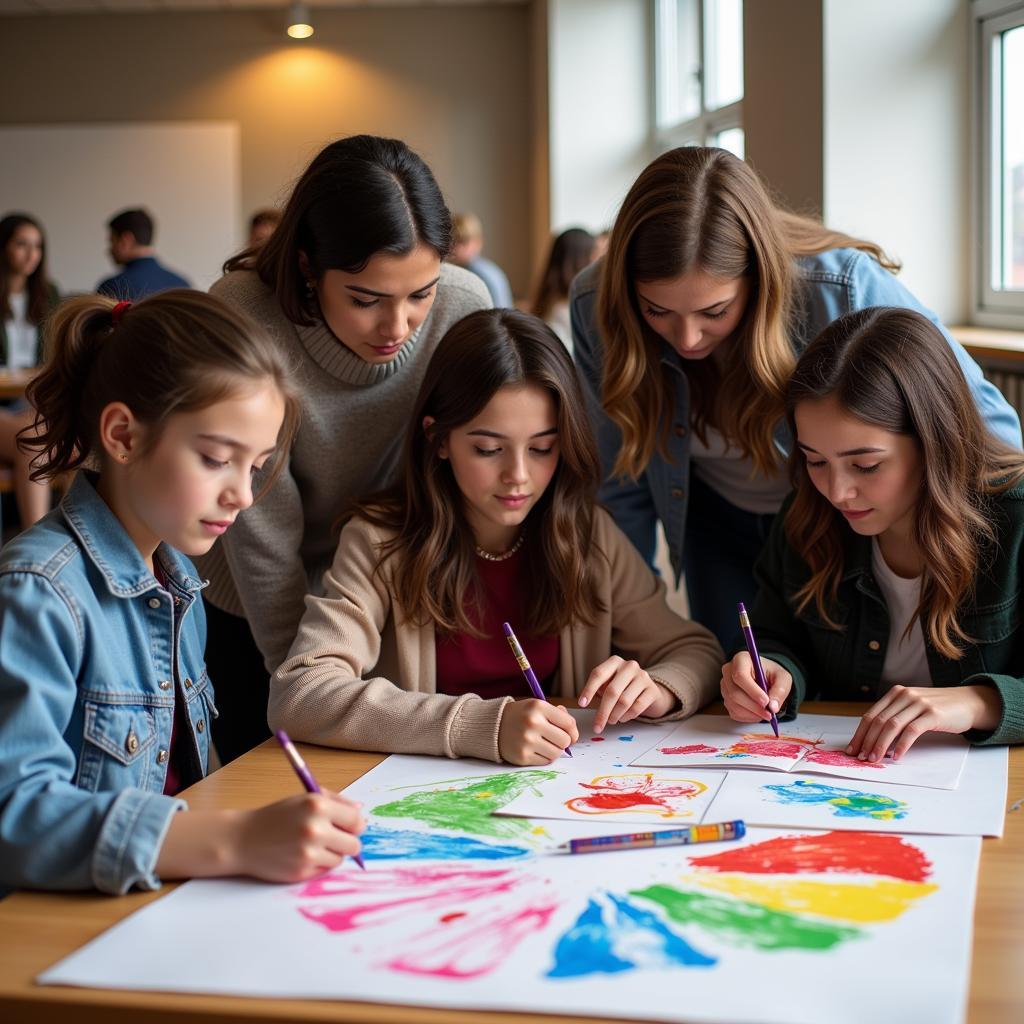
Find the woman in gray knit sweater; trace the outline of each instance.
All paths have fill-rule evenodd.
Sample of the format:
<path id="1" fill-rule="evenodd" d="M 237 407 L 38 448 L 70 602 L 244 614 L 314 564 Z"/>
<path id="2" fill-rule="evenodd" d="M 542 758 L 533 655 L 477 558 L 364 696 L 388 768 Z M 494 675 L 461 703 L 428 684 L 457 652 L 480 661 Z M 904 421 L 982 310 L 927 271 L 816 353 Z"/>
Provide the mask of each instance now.
<path id="1" fill-rule="evenodd" d="M 269 673 L 283 661 L 296 634 L 307 592 L 317 592 L 338 543 L 334 525 L 348 501 L 392 484 L 407 419 L 432 351 L 450 326 L 469 312 L 492 306 L 487 290 L 475 275 L 444 262 L 450 248 L 451 218 L 437 183 L 424 161 L 400 141 L 364 135 L 337 140 L 318 154 L 296 184 L 276 231 L 260 250 L 247 250 L 225 263 L 225 275 L 210 290 L 266 326 L 293 360 L 301 392 L 301 424 L 286 467 L 260 504 L 246 511 L 199 566 L 211 582 L 205 593 L 209 622 L 207 661 L 223 713 L 214 735 L 220 757 L 226 762 L 269 736 L 266 719 Z"/>

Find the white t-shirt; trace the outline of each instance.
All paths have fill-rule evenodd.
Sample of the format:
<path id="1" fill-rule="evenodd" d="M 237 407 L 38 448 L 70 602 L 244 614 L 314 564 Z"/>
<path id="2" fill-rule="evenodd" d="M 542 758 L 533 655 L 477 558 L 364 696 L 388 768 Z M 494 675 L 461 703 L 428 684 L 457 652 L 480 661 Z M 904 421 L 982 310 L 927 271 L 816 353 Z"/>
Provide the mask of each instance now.
<path id="1" fill-rule="evenodd" d="M 921 577 L 909 579 L 898 576 L 885 562 L 876 538 L 872 538 L 872 566 L 875 577 L 886 603 L 890 619 L 890 631 L 881 680 L 888 685 L 933 686 L 927 661 L 925 643 L 920 618 L 915 618 L 909 634 L 905 639 L 903 635 L 920 601 Z"/>
<path id="2" fill-rule="evenodd" d="M 573 343 L 568 300 L 560 300 L 552 304 L 545 318 L 545 322 L 556 334 L 571 355 L 573 351 Z"/>
<path id="3" fill-rule="evenodd" d="M 691 449 L 692 471 L 713 490 L 736 507 L 754 514 L 775 514 L 791 488 L 781 452 L 778 458 L 779 472 L 776 476 L 768 477 L 756 472 L 752 459 L 743 455 L 739 447 L 727 445 L 724 435 L 709 426 L 706 430 L 707 444 L 702 443 L 696 432 L 691 430 Z"/>
<path id="4" fill-rule="evenodd" d="M 6 368 L 12 371 L 31 368 L 36 365 L 37 347 L 37 326 L 27 320 L 28 291 L 17 294 L 11 294 L 8 298 L 14 318 L 6 320 L 4 324 L 7 342 L 7 355 Z"/>

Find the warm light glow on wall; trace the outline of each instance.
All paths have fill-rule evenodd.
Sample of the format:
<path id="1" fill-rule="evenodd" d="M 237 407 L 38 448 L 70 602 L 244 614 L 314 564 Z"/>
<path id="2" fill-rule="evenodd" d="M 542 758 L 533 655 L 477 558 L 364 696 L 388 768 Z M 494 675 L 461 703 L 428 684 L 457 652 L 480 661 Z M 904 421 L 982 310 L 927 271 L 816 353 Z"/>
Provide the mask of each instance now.
<path id="1" fill-rule="evenodd" d="M 297 0 L 290 5 L 287 20 L 287 34 L 291 37 L 297 39 L 305 39 L 311 37 L 314 33 L 314 28 L 312 24 L 308 6 L 304 3 Z"/>

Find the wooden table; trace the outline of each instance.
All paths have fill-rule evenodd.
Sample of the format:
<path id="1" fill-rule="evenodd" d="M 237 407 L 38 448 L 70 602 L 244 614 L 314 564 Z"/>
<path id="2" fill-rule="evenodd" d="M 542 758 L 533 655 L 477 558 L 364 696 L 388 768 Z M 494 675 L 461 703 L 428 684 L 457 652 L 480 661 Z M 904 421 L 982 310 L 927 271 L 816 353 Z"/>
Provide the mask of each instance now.
<path id="1" fill-rule="evenodd" d="M 5 369 L 0 369 L 0 400 L 22 398 L 28 383 L 35 374 L 36 370 L 9 371 Z"/>
<path id="2" fill-rule="evenodd" d="M 356 1021 L 436 1024 L 457 1021 L 467 1024 L 519 1024 L 538 1020 L 582 1023 L 584 1018 L 436 1009 L 356 1003 L 241 998 L 34 986 L 33 977 L 128 915 L 175 888 L 169 884 L 160 892 L 120 896 L 17 893 L 0 902 L 0 1021 L 9 1024 L 19 1021 L 71 1020 L 76 1024 L 104 1024 L 185 1021 Z M 1024 1020 L 1024 807 L 1008 815 L 1004 839 L 984 840 L 978 887 L 969 1011 L 970 1024 L 1001 1024 Z M 274 741 L 268 741 L 184 793 L 192 809 L 251 808 L 296 792 L 297 780 Z M 383 756 L 304 746 L 302 751 L 319 783 L 341 789 L 380 762 Z M 1024 746 L 1010 751 L 1009 801 L 1024 798 L 1024 750 Z M 808 702 L 802 709 L 808 713 L 857 714 L 862 705 Z M 226 925 L 225 942 L 232 941 Z"/>

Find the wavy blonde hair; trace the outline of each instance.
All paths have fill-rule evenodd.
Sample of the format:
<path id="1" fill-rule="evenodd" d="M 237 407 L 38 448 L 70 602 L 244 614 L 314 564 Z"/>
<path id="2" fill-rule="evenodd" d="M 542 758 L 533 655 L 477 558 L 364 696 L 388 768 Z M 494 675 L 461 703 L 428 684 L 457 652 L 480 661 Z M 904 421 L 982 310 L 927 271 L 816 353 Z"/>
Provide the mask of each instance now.
<path id="1" fill-rule="evenodd" d="M 958 362 L 940 328 L 922 315 L 909 309 L 877 307 L 846 314 L 824 329 L 801 356 L 787 390 L 786 417 L 796 438 L 795 410 L 800 403 L 832 397 L 852 416 L 888 431 L 915 439 L 924 471 L 914 518 L 915 541 L 925 563 L 919 604 L 906 631 L 920 617 L 931 645 L 945 658 L 957 660 L 972 641 L 960 624 L 958 610 L 972 592 L 977 574 L 994 555 L 994 533 L 990 497 L 1024 480 L 1024 454 L 996 439 L 986 428 Z M 795 493 L 784 522 L 788 542 L 810 569 L 810 579 L 794 596 L 797 615 L 813 602 L 822 620 L 833 629 L 841 628 L 831 617 L 844 567 L 843 552 L 850 529 L 808 476 L 803 453 L 795 448 L 789 466 Z"/>
<path id="2" fill-rule="evenodd" d="M 735 354 L 721 371 L 710 359 L 686 363 L 695 431 L 705 441 L 707 427 L 713 425 L 766 475 L 779 472 L 772 434 L 783 413 L 785 389 L 796 359 L 788 336 L 797 277 L 794 258 L 846 246 L 866 251 L 889 270 L 899 269 L 876 245 L 827 228 L 814 220 L 779 209 L 751 167 L 724 149 L 687 146 L 663 153 L 643 171 L 626 196 L 613 227 L 598 290 L 597 321 L 604 345 L 602 405 L 621 431 L 622 443 L 613 472 L 636 479 L 658 449 L 664 455 L 672 404 L 670 380 L 660 364 L 666 343 L 644 320 L 635 291 L 636 284 L 674 278 L 694 269 L 722 279 L 746 278 L 750 285 L 746 309 L 734 335 Z"/>

